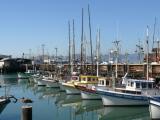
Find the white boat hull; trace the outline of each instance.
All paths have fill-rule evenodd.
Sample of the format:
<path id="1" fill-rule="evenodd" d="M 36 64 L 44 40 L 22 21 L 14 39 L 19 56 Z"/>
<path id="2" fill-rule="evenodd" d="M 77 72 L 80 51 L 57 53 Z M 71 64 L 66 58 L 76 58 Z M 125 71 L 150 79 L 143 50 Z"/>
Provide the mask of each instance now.
<path id="1" fill-rule="evenodd" d="M 93 93 L 85 92 L 86 91 L 81 91 L 81 98 L 85 100 L 100 100 L 101 98 L 101 96 L 97 94 Z"/>
<path id="2" fill-rule="evenodd" d="M 98 93 L 101 94 L 102 100 L 104 106 L 144 106 L 149 105 L 149 101 L 147 96 L 133 94 L 121 93 L 113 91 L 102 90 L 98 90 Z"/>
<path id="3" fill-rule="evenodd" d="M 154 100 L 150 100 L 150 107 L 149 105 L 150 111 L 150 115 L 151 119 L 156 119 L 156 120 L 160 119 L 160 102 Z"/>
<path id="4" fill-rule="evenodd" d="M 66 86 L 65 84 L 65 86 L 63 85 L 64 88 L 66 92 L 66 94 L 80 94 L 80 91 L 79 90 L 75 88 L 70 86 Z"/>

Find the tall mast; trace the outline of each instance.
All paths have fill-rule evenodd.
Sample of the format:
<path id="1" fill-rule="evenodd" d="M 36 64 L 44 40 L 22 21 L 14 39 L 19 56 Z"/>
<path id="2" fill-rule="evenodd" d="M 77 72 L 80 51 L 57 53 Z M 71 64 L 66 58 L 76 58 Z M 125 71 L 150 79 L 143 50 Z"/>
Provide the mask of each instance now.
<path id="1" fill-rule="evenodd" d="M 83 36 L 84 38 L 83 31 L 83 7 L 82 10 L 82 27 L 81 40 L 81 67 L 80 71 L 81 75 L 83 72 L 82 68 L 83 58 Z"/>
<path id="2" fill-rule="evenodd" d="M 100 29 L 99 28 L 97 32 L 97 36 L 96 40 L 97 38 L 96 47 L 96 56 L 97 70 L 97 78 L 99 75 L 99 60 L 100 46 Z"/>
<path id="3" fill-rule="evenodd" d="M 155 17 L 154 27 L 153 32 L 153 38 L 152 49 L 153 51 L 155 40 L 155 36 L 156 28 L 156 24 L 157 18 Z"/>
<path id="4" fill-rule="evenodd" d="M 147 26 L 146 35 L 146 41 L 147 53 L 146 60 L 147 58 L 146 62 L 147 60 L 147 80 L 149 80 L 149 26 Z"/>
<path id="5" fill-rule="evenodd" d="M 72 48 L 73 52 L 72 55 L 73 53 L 73 63 L 75 66 L 75 39 L 74 26 L 74 18 L 73 20 L 73 50 Z"/>
<path id="6" fill-rule="evenodd" d="M 71 73 L 71 46 L 70 33 L 70 21 L 68 21 L 68 30 L 69 34 L 68 32 L 69 42 L 69 47 L 68 45 L 69 49 L 69 57 L 68 55 L 69 60 L 68 58 L 69 64 L 69 69 Z"/>
<path id="7" fill-rule="evenodd" d="M 93 59 L 92 46 L 92 40 L 91 29 L 90 16 L 90 9 L 88 4 L 88 10 L 89 22 L 89 28 L 90 36 L 90 40 L 91 52 L 91 61 L 92 67 L 91 65 L 92 68 L 92 72 L 91 70 L 93 76 Z"/>

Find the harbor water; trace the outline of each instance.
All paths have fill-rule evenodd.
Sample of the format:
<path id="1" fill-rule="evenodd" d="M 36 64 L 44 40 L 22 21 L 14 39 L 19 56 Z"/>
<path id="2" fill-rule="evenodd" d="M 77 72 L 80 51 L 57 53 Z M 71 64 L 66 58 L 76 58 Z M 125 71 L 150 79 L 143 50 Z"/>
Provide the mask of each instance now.
<path id="1" fill-rule="evenodd" d="M 0 81 L 6 85 L 6 87 L 1 87 L 0 90 L 0 96 L 7 94 L 8 95 L 13 95 L 18 99 L 23 98 L 21 97 L 33 99 L 33 103 L 29 103 L 26 105 L 31 105 L 33 113 L 32 114 L 33 120 L 150 120 L 149 109 L 148 107 L 104 107 L 101 100 L 81 100 L 81 96 L 79 95 L 66 95 L 65 92 L 60 91 L 60 89 L 56 88 L 49 88 L 37 86 L 36 84 L 32 83 L 31 83 L 26 79 L 27 80 L 21 79 L 17 79 L 17 75 L 15 74 L 12 74 L 8 75 L 0 75 Z M 21 120 L 21 107 L 26 104 L 19 101 L 19 100 L 15 103 L 14 98 L 12 101 L 12 98 L 10 103 L 9 103 L 5 106 L 0 108 L 0 120 Z"/>

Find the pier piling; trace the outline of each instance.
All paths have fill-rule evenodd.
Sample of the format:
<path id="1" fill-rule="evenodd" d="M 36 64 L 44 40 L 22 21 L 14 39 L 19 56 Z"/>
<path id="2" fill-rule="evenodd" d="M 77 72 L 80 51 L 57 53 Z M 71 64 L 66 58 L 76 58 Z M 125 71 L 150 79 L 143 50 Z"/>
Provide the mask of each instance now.
<path id="1" fill-rule="evenodd" d="M 21 120 L 32 120 L 32 106 L 25 105 L 27 106 L 22 106 L 22 111 Z"/>

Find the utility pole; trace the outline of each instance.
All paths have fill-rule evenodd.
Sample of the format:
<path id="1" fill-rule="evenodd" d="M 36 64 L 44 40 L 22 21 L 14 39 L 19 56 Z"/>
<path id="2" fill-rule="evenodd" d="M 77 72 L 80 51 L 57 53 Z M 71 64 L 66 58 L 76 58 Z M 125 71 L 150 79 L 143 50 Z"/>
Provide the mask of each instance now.
<path id="1" fill-rule="evenodd" d="M 45 44 L 42 44 L 42 58 L 44 64 L 44 52 Z"/>
<path id="2" fill-rule="evenodd" d="M 117 75 L 115 75 L 117 79 L 118 77 L 118 62 L 119 50 L 119 42 L 121 42 L 117 40 L 113 42 L 115 46 L 116 51 L 115 49 L 116 61 L 116 66 L 115 70 L 116 74 Z"/>
<path id="3" fill-rule="evenodd" d="M 57 63 L 57 54 L 58 48 L 56 46 L 55 50 L 56 54 L 55 62 Z"/>

